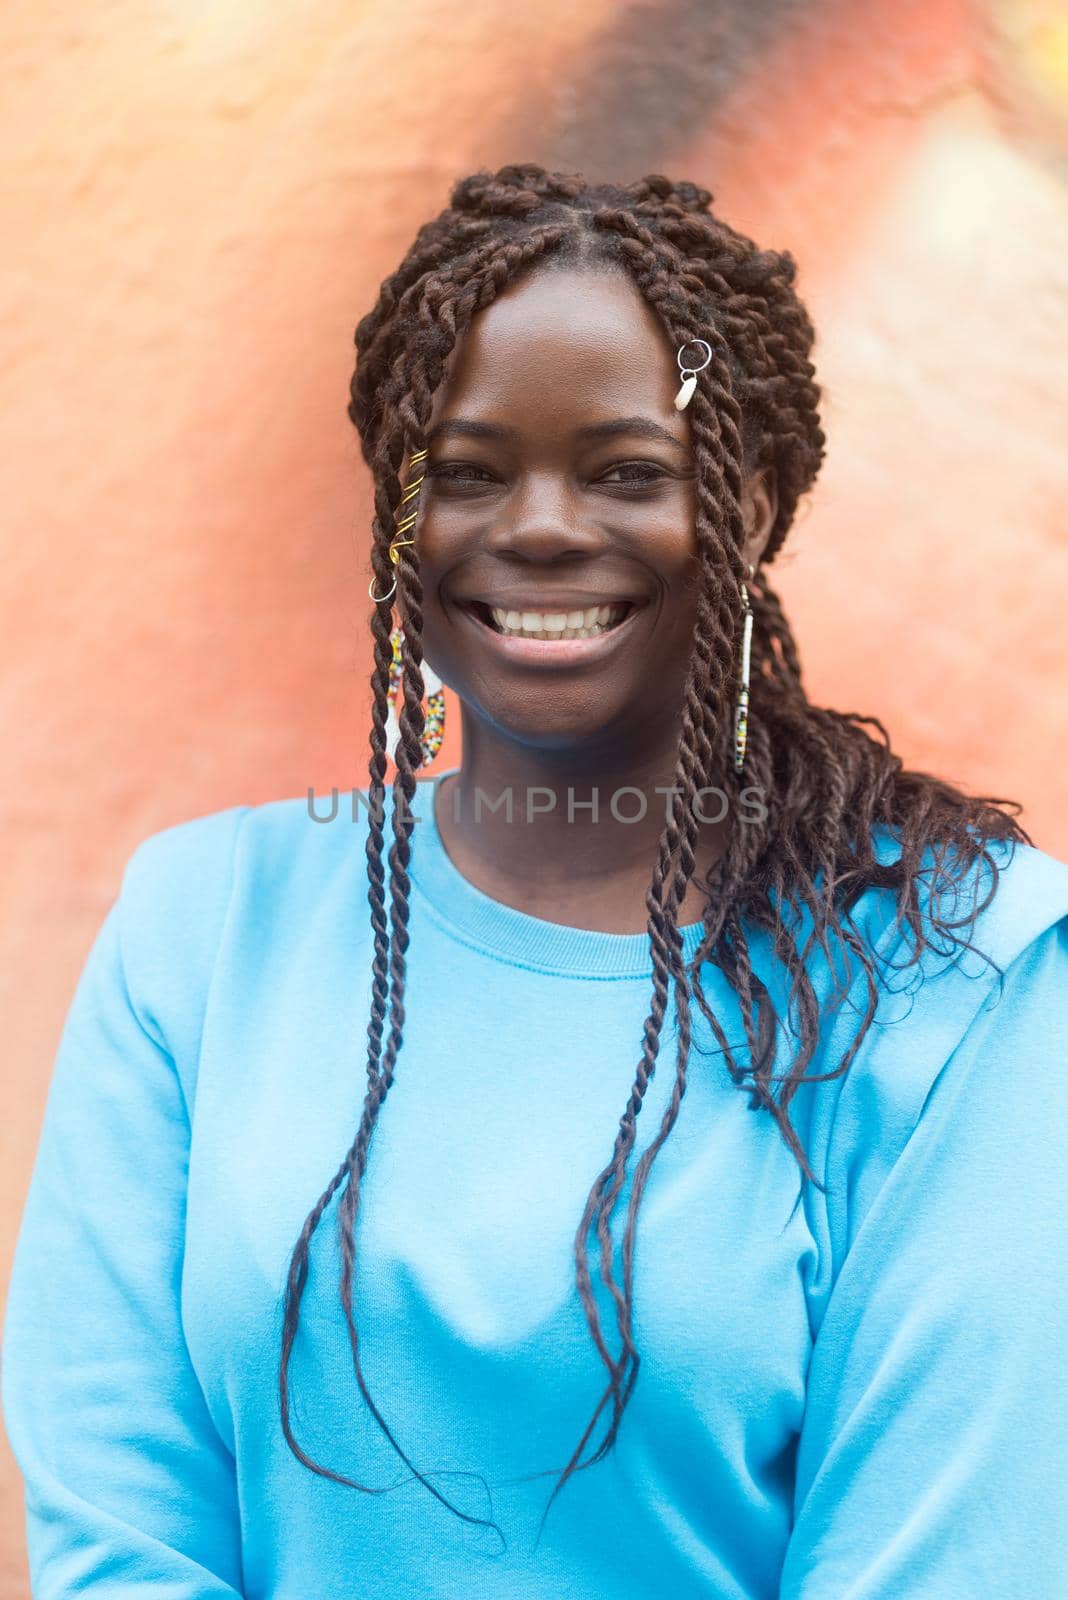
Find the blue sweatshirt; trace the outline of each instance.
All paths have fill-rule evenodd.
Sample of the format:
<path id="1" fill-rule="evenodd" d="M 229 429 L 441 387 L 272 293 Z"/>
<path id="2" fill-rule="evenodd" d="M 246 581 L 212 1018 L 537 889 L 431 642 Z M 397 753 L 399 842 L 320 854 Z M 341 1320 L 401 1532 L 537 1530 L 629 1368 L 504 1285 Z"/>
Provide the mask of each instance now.
<path id="1" fill-rule="evenodd" d="M 158 1600 L 595 1600 L 1062 1600 L 1068 1593 L 1068 865 L 1018 847 L 974 936 L 1005 976 L 971 954 L 901 973 L 846 1076 L 802 1087 L 790 1113 L 826 1193 L 807 1183 L 766 1111 L 754 1114 L 700 1027 L 679 1120 L 654 1165 L 638 1221 L 634 1332 L 643 1365 L 613 1453 L 567 1482 L 534 1544 L 546 1500 L 606 1381 L 574 1285 L 572 1242 L 591 1183 L 606 1162 L 634 1074 L 651 987 L 647 938 L 562 927 L 499 904 L 464 880 L 441 846 L 426 782 L 416 801 L 406 1035 L 364 1177 L 355 1309 L 368 1388 L 407 1454 L 463 1512 L 494 1519 L 502 1535 L 460 1521 L 408 1475 L 358 1396 L 339 1298 L 336 1198 L 317 1231 L 290 1376 L 295 1433 L 314 1460 L 384 1492 L 365 1495 L 307 1471 L 284 1444 L 277 1381 L 283 1290 L 293 1242 L 352 1140 L 363 1103 L 371 963 L 362 806 L 317 823 L 303 798 L 225 810 L 154 834 L 135 850 L 82 973 L 59 1048 L 6 1311 L 3 1396 L 8 1433 L 24 1477 L 35 1600 L 142 1593 Z M 630 1166 L 657 1127 L 674 1075 L 673 1029 L 668 1025 Z M 871 890 L 854 915 L 885 955 L 901 946 L 887 892 Z M 743 1037 L 734 993 L 710 966 L 703 986 L 732 1040 Z M 840 1012 L 809 1072 L 831 1071 L 857 1020 Z M 775 982 L 767 950 L 757 942 L 754 965 Z"/>

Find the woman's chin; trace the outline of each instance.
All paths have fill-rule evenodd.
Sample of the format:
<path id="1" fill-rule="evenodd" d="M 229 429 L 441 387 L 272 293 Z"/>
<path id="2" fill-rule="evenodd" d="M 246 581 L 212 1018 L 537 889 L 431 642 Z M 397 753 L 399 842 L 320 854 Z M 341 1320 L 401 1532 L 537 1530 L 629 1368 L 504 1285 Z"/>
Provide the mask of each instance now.
<path id="1" fill-rule="evenodd" d="M 611 761 L 613 751 L 633 753 L 639 722 L 636 712 L 638 685 L 625 685 L 614 682 L 616 693 L 591 695 L 585 686 L 574 683 L 544 684 L 521 695 L 503 694 L 500 681 L 491 687 L 483 683 L 469 695 L 464 694 L 470 711 L 495 742 L 505 741 L 530 752 L 573 756 L 578 770 L 588 765 L 594 777 L 596 767 Z"/>

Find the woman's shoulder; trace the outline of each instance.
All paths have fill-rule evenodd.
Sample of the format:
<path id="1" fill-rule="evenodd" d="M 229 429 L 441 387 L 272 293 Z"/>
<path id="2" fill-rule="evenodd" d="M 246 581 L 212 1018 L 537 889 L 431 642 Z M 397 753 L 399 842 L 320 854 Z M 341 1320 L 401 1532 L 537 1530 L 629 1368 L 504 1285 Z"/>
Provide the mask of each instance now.
<path id="1" fill-rule="evenodd" d="M 123 871 L 123 893 L 130 901 L 143 893 L 156 894 L 172 883 L 177 887 L 203 886 L 217 879 L 221 870 L 229 871 L 237 838 L 246 817 L 258 808 L 245 804 L 236 804 L 161 827 L 143 836 L 132 849 Z"/>
<path id="2" fill-rule="evenodd" d="M 914 917 L 904 916 L 899 885 L 873 886 L 861 896 L 850 917 L 855 929 L 862 931 L 871 960 L 871 973 L 859 974 L 851 1004 L 843 1006 L 825 1040 L 832 1056 L 847 1043 L 865 1006 L 861 993 L 873 980 L 876 994 L 873 1022 L 855 1062 L 857 1082 L 866 1080 L 873 1091 L 914 1108 L 929 1088 L 932 1076 L 954 1051 L 980 1014 L 998 1005 L 1008 983 L 1026 993 L 1032 986 L 1036 951 L 1050 951 L 1055 964 L 1063 964 L 1063 992 L 1056 998 L 1046 985 L 1035 1010 L 1054 1002 L 1068 1011 L 1068 864 L 1038 847 L 1019 840 L 993 840 L 978 851 L 928 848 L 908 872 Z M 904 853 L 902 841 L 884 830 L 872 843 L 882 867 L 901 867 Z"/>
<path id="3" fill-rule="evenodd" d="M 1002 968 L 1011 963 L 1033 940 L 1068 914 L 1068 863 L 1037 846 L 1017 839 L 992 839 L 965 852 L 958 845 L 928 846 L 912 869 L 917 918 L 926 946 L 916 964 L 921 980 L 952 969 L 964 976 L 978 976 L 981 969 Z M 864 898 L 871 925 L 886 955 L 906 945 L 914 948 L 915 940 L 898 917 L 896 892 L 882 888 L 869 891 Z M 873 831 L 872 850 L 881 867 L 900 868 L 906 852 L 901 836 L 885 827 Z"/>
<path id="4" fill-rule="evenodd" d="M 853 1218 L 859 1217 L 912 1135 L 935 1086 L 953 1062 L 960 1068 L 979 1050 L 997 1055 L 1004 1093 L 1027 1093 L 1027 1064 L 1038 1039 L 1050 1031 L 1068 1033 L 1068 864 L 1035 846 L 1016 841 L 997 841 L 960 871 L 934 851 L 920 863 L 919 896 L 923 942 L 896 920 L 894 890 L 871 889 L 858 905 L 876 963 L 878 998 L 872 1021 L 845 1073 L 828 1081 L 829 1096 L 819 1095 L 824 1164 L 854 1196 Z M 855 1038 L 864 1008 L 861 982 L 827 1028 L 821 1043 L 816 1072 L 834 1072 Z M 877 840 L 879 861 L 890 867 L 901 862 L 901 842 L 884 835 Z"/>
<path id="5" fill-rule="evenodd" d="M 195 1029 L 224 944 L 239 962 L 273 930 L 292 928 L 318 912 L 331 885 L 341 885 L 344 900 L 344 875 L 364 871 L 365 807 L 351 811 L 347 792 L 332 807 L 329 791 L 250 804 L 235 804 L 168 825 L 143 836 L 126 860 L 114 909 L 131 996 L 169 1038 L 179 1040 Z"/>
<path id="6" fill-rule="evenodd" d="M 366 789 L 309 789 L 305 794 L 255 803 L 237 804 L 179 821 L 148 834 L 134 847 L 124 870 L 124 893 L 152 898 L 171 890 L 177 893 L 200 892 L 252 876 L 277 882 L 284 871 L 298 876 L 310 862 L 330 854 L 347 854 L 366 837 L 369 808 Z"/>

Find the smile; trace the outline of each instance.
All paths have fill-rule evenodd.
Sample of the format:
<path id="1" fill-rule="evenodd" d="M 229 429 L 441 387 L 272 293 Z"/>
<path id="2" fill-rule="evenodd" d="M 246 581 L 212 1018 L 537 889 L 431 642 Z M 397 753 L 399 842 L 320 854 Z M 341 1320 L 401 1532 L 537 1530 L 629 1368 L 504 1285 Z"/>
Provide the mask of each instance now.
<path id="1" fill-rule="evenodd" d="M 472 607 L 481 620 L 500 634 L 507 636 L 554 640 L 594 637 L 619 625 L 632 608 L 631 602 L 616 602 L 584 608 L 565 610 L 544 610 L 505 608 L 476 601 Z"/>
<path id="2" fill-rule="evenodd" d="M 476 623 L 484 639 L 503 655 L 517 662 L 569 664 L 597 656 L 614 643 L 620 634 L 628 632 L 631 621 L 644 607 L 632 600 L 606 601 L 592 605 L 557 606 L 551 609 L 543 605 L 498 605 L 473 599 L 462 604 L 461 610 Z"/>

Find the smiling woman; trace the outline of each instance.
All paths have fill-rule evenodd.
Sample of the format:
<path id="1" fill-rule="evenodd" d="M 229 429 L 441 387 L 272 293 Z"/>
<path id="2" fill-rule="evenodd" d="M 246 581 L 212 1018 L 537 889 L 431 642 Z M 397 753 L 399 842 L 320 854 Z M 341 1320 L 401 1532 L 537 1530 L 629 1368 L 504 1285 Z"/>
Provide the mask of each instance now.
<path id="1" fill-rule="evenodd" d="M 457 789 L 498 793 L 551 778 L 562 791 L 575 779 L 622 780 L 640 768 L 665 781 L 673 769 L 693 640 L 702 601 L 697 516 L 698 471 L 688 417 L 674 408 L 678 365 L 659 318 L 615 257 L 584 259 L 574 236 L 530 274 L 504 287 L 451 352 L 430 413 L 417 544 L 423 651 L 462 705 L 465 760 Z M 570 828 L 555 849 L 557 874 L 581 884 L 596 864 L 596 883 L 584 886 L 576 916 L 607 931 L 632 931 L 645 926 L 631 866 L 640 840 L 620 853 L 619 827 L 598 818 L 592 858 L 588 830 Z M 543 905 L 542 838 L 533 828 L 491 844 L 478 821 L 466 839 L 446 822 L 445 843 L 472 881 L 521 910 Z M 767 544 L 776 509 L 765 470 L 746 473 L 740 501 L 742 570 L 752 570 Z M 723 831 L 705 828 L 694 835 L 695 869 L 710 870 L 723 844 Z M 647 819 L 640 845 L 646 863 L 654 858 L 663 806 Z M 699 916 L 701 894 L 693 881 L 686 905 Z"/>
<path id="2" fill-rule="evenodd" d="M 359 322 L 350 412 L 372 475 L 373 706 L 369 779 L 347 822 L 294 799 L 218 812 L 150 837 L 134 853 L 75 996 L 58 1058 L 9 1299 L 3 1385 L 9 1432 L 24 1473 L 36 1596 L 152 1591 L 178 1597 L 597 1600 L 1050 1597 L 1068 1594 L 1065 1202 L 1068 867 L 1031 845 L 1011 807 L 904 768 L 875 720 L 810 704 L 792 634 L 767 574 L 824 454 L 810 327 L 789 255 L 761 249 L 711 213 L 708 191 L 659 176 L 599 187 L 528 164 L 461 179 Z M 461 705 L 462 766 L 427 782 L 428 690 L 442 681 Z M 401 687 L 392 787 L 387 782 L 393 691 Z M 366 1089 L 355 1056 L 366 1028 Z"/>

